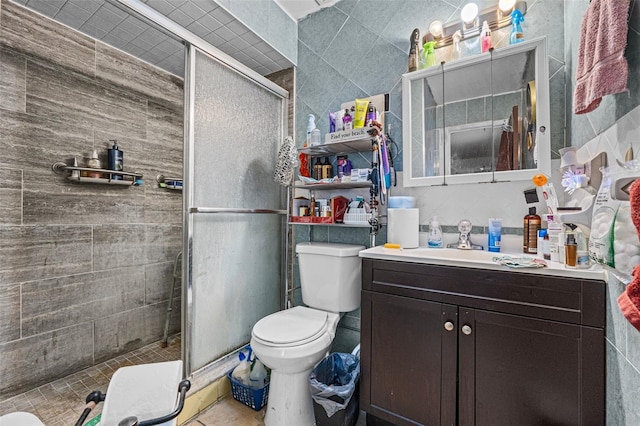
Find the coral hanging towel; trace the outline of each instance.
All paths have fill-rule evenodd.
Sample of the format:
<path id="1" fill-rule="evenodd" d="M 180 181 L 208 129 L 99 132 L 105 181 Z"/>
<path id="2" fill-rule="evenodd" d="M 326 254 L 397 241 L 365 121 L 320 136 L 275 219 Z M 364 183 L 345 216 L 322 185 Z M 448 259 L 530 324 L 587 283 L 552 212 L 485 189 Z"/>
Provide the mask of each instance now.
<path id="1" fill-rule="evenodd" d="M 576 82 L 574 96 L 574 114 L 582 114 L 592 111 L 599 106 L 602 96 L 627 91 L 628 67 L 624 54 L 627 42 L 629 0 L 591 0 L 582 21 L 576 75 Z"/>
<path id="2" fill-rule="evenodd" d="M 636 265 L 632 273 L 633 277 L 632 281 L 628 284 L 624 292 L 619 297 L 617 301 L 622 313 L 633 326 L 640 331 L 640 265 Z M 640 179 L 636 179 L 632 184 L 630 188 L 630 203 L 632 220 L 640 238 Z"/>

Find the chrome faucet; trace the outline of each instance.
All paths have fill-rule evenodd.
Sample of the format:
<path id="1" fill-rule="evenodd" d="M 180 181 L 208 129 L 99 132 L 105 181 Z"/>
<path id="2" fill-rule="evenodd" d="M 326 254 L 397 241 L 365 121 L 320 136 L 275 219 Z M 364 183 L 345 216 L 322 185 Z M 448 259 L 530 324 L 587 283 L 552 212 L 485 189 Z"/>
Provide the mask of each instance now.
<path id="1" fill-rule="evenodd" d="M 481 245 L 473 244 L 470 240 L 470 235 L 472 228 L 471 221 L 464 219 L 458 223 L 458 229 L 460 233 L 459 238 L 457 243 L 452 243 L 447 245 L 448 248 L 454 248 L 466 250 L 482 250 L 485 248 Z"/>

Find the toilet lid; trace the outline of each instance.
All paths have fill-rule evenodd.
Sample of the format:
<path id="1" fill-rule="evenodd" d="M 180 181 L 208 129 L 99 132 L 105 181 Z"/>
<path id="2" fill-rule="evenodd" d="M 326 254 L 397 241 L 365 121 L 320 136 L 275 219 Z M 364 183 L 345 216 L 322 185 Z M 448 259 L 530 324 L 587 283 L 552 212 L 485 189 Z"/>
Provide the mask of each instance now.
<path id="1" fill-rule="evenodd" d="M 276 345 L 283 346 L 294 344 L 300 345 L 315 340 L 326 332 L 328 320 L 328 316 L 327 312 L 300 306 L 277 312 L 266 317 L 257 322 L 253 328 L 253 336 L 264 342 Z"/>

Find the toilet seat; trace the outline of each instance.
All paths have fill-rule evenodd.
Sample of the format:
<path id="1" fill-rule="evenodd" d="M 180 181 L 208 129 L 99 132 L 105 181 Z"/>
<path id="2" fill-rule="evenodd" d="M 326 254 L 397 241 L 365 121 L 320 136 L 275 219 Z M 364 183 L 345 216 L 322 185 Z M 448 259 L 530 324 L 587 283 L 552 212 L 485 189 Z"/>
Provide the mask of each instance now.
<path id="1" fill-rule="evenodd" d="M 266 317 L 257 322 L 253 328 L 252 333 L 253 337 L 265 345 L 270 346 L 284 347 L 299 346 L 316 340 L 326 333 L 329 323 L 329 316 L 327 312 L 305 307 L 299 306 L 293 308 L 277 312 Z"/>

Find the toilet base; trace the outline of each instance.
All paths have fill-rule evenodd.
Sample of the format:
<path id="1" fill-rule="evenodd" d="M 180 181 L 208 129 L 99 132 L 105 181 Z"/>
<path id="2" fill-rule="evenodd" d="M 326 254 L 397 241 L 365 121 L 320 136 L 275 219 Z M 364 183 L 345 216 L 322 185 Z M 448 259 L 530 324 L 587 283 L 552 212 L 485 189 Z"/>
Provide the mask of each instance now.
<path id="1" fill-rule="evenodd" d="M 311 370 L 293 374 L 285 374 L 272 370 L 270 380 L 270 387 L 266 413 L 264 421 L 266 426 L 315 426 L 315 421 L 312 399 L 308 383 L 308 377 Z"/>

